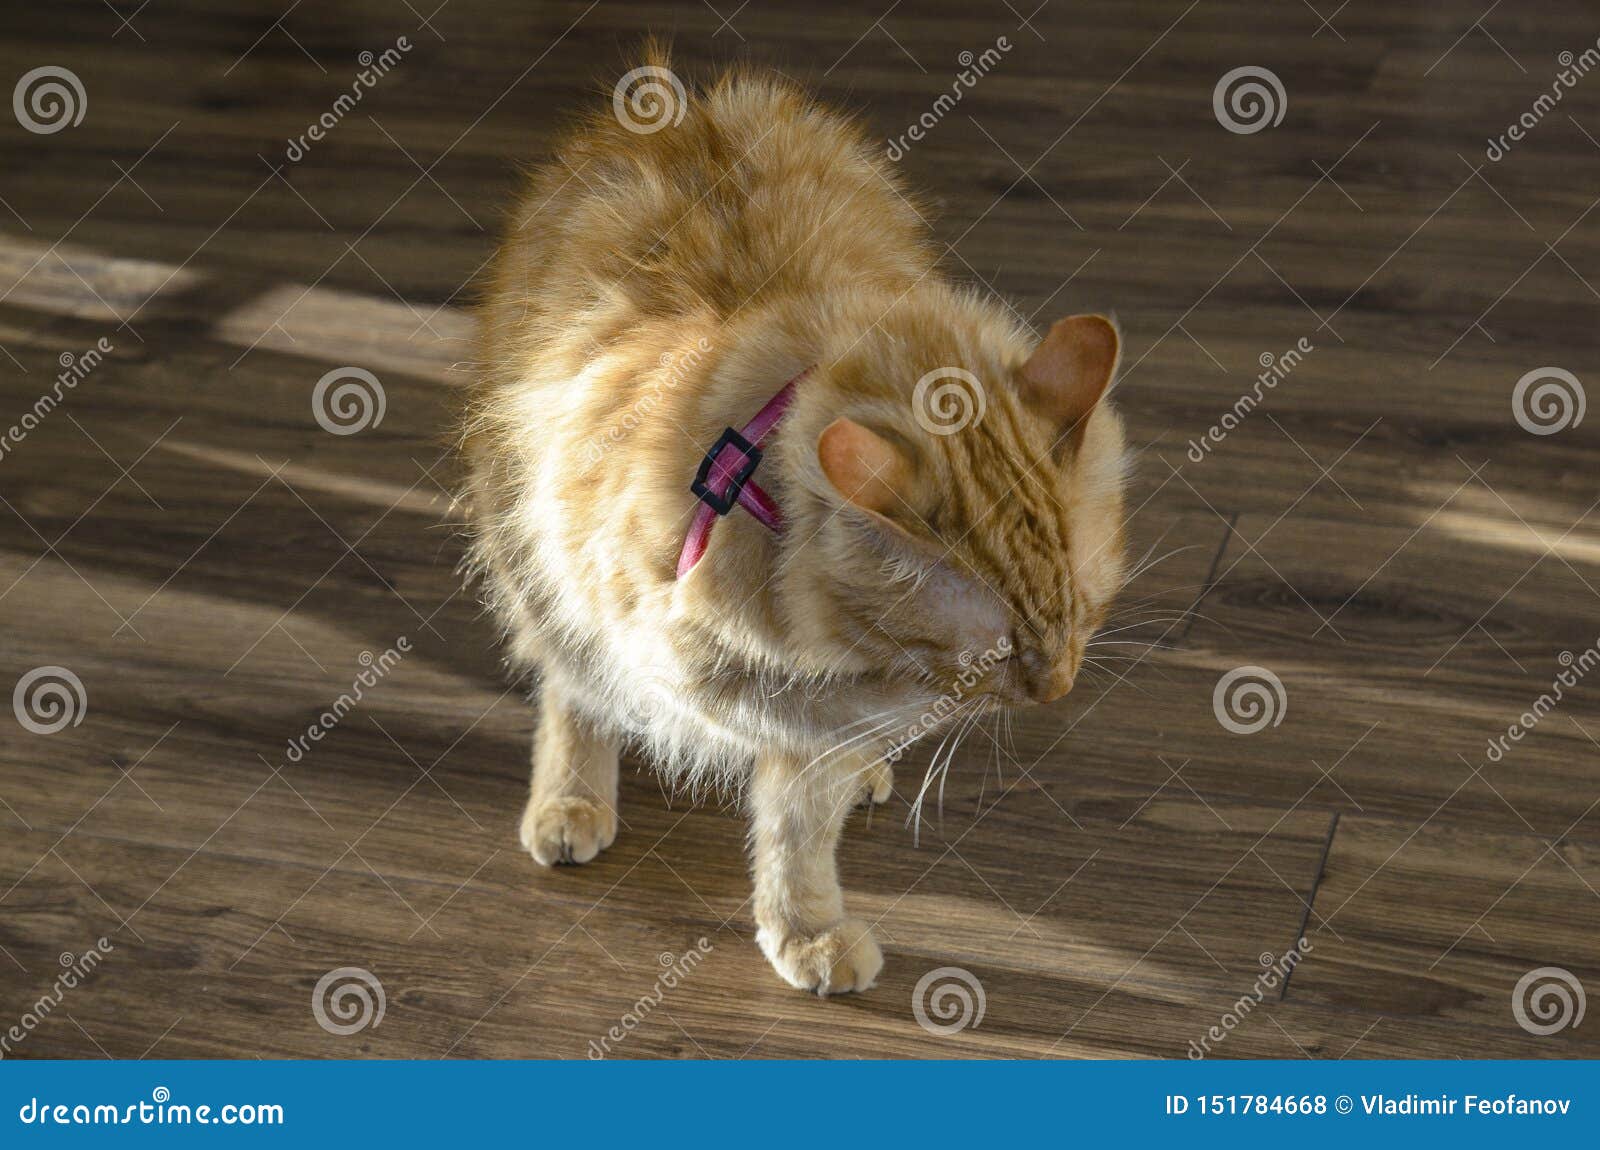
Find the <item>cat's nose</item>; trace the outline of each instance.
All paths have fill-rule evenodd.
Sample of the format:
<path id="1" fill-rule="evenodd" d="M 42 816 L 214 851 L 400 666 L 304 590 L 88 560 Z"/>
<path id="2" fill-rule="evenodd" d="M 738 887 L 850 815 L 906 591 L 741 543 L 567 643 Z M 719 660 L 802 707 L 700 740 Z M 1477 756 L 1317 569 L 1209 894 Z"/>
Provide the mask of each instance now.
<path id="1" fill-rule="evenodd" d="M 1025 686 L 1029 698 L 1038 703 L 1049 703 L 1067 694 L 1073 685 L 1076 670 L 1069 661 L 1057 661 L 1035 652 L 1030 652 L 1024 656 Z"/>
<path id="2" fill-rule="evenodd" d="M 1072 688 L 1075 677 L 1073 670 L 1068 665 L 1056 664 L 1044 675 L 1036 679 L 1030 685 L 1030 696 L 1038 703 L 1050 703 L 1066 695 Z"/>

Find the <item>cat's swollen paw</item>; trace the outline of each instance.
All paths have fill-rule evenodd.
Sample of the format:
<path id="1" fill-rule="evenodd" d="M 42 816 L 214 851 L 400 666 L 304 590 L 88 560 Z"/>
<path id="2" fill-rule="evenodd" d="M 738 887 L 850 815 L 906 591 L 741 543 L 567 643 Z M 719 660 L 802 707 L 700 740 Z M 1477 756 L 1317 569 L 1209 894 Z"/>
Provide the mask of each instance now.
<path id="1" fill-rule="evenodd" d="M 561 863 L 587 863 L 612 844 L 616 836 L 616 819 L 613 812 L 600 803 L 578 796 L 560 797 L 530 801 L 522 818 L 520 834 L 522 844 L 540 865 L 551 866 Z"/>
<path id="2" fill-rule="evenodd" d="M 757 934 L 757 943 L 778 974 L 791 986 L 823 996 L 867 990 L 872 986 L 883 965 L 882 953 L 865 923 L 857 919 L 847 919 L 812 936 L 762 927 Z"/>

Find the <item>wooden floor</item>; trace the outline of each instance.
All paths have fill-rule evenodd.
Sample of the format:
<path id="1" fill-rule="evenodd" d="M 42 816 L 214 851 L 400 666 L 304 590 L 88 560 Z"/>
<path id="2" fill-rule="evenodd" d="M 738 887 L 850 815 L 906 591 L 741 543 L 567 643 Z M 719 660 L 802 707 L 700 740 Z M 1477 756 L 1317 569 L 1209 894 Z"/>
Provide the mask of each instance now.
<path id="1" fill-rule="evenodd" d="M 1600 74 L 1581 77 L 1547 113 L 1534 104 L 1600 32 L 1592 5 L 1187 0 L 691 2 L 290 4 L 287 0 L 73 0 L 0 10 L 0 76 L 57 65 L 82 82 L 83 119 L 46 135 L 0 118 L 0 426 L 16 422 L 103 338 L 110 353 L 0 455 L 0 689 L 58 667 L 83 685 L 73 724 L 0 722 L 0 1029 L 20 1025 L 7 1057 L 586 1057 L 617 1027 L 614 1056 L 1186 1057 L 1217 1027 L 1216 1057 L 1598 1056 L 1596 1021 L 1541 1037 L 1518 1023 L 1513 990 L 1539 967 L 1600 991 L 1600 686 L 1583 680 L 1502 755 L 1488 750 L 1600 636 L 1600 416 L 1539 436 L 1513 417 L 1517 380 L 1546 367 L 1600 381 Z M 914 846 L 903 799 L 848 828 L 842 863 L 854 907 L 878 923 L 888 966 L 872 993 L 822 1002 L 780 986 L 754 948 L 737 814 L 668 797 L 645 769 L 625 772 L 621 838 L 594 866 L 541 872 L 515 842 L 533 714 L 501 678 L 491 630 L 458 587 L 441 444 L 470 329 L 463 308 L 519 162 L 541 157 L 569 109 L 607 98 L 627 47 L 647 30 L 671 32 L 686 80 L 734 58 L 781 66 L 863 115 L 887 142 L 929 113 L 933 126 L 899 163 L 936 206 L 950 274 L 1001 291 L 1026 318 L 1114 308 L 1129 342 L 1120 398 L 1140 454 L 1131 502 L 1136 550 L 1174 551 L 1131 594 L 1181 621 L 1131 634 L 1163 641 L 1017 724 L 1011 741 L 976 735 L 957 758 L 940 817 Z M 325 373 L 353 365 L 381 380 L 385 413 L 359 434 L 331 435 L 313 417 L 312 390 Z M 1268 68 L 1284 87 L 1282 122 L 1239 134 L 1219 122 L 1212 90 L 1236 66 Z M 1276 725 L 1239 735 L 1218 721 L 1213 690 L 1236 667 L 1261 667 L 1283 684 Z M 945 966 L 983 1001 L 982 1021 L 939 1035 L 917 1021 L 918 984 Z M 383 1015 L 346 1035 L 326 1007 L 341 968 L 360 968 L 382 989 Z M 402 636 L 411 649 L 304 755 L 289 745 Z M 1207 454 L 1191 448 L 1300 339 L 1313 349 Z M 67 962 L 105 939 L 109 954 L 42 1019 L 31 1015 Z M 403 36 L 410 46 L 352 109 L 331 112 L 363 65 Z M 953 108 L 930 113 L 963 66 L 1003 36 L 1009 47 Z M 1225 1017 L 1304 933 L 1304 961 L 1240 1019 Z M 703 938 L 710 952 L 634 1025 L 623 1017 Z M 1534 125 L 1495 162 L 1485 149 L 1526 113 Z M 325 114 L 334 126 L 292 160 L 289 143 Z"/>

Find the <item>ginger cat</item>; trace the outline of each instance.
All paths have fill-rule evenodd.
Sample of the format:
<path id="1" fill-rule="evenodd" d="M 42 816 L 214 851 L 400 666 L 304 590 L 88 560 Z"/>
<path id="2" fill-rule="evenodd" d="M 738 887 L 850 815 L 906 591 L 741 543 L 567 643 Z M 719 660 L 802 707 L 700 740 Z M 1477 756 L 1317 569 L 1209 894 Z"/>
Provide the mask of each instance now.
<path id="1" fill-rule="evenodd" d="M 867 924 L 846 914 L 834 848 L 852 805 L 890 796 L 889 750 L 906 736 L 993 709 L 1052 701 L 1070 690 L 1087 642 L 1123 581 L 1123 430 L 1105 397 L 1119 358 L 1117 329 L 1099 315 L 1061 319 L 1040 341 L 1001 304 L 949 283 L 936 269 L 924 222 L 861 129 L 776 76 L 741 69 L 690 97 L 653 46 L 640 70 L 648 88 L 587 119 L 528 181 L 492 267 L 462 435 L 470 574 L 504 631 L 512 669 L 537 678 L 540 715 L 521 841 L 540 864 L 589 862 L 616 838 L 619 750 L 633 744 L 678 782 L 738 785 L 750 811 L 758 945 L 789 984 L 825 995 L 869 988 L 883 963 Z M 758 465 L 743 446 L 725 447 L 708 474 L 711 500 L 738 492 L 732 472 L 755 467 L 737 508 L 717 517 L 689 489 L 723 428 L 743 426 L 773 416 Z M 982 678 L 950 709 L 951 683 L 977 666 Z"/>

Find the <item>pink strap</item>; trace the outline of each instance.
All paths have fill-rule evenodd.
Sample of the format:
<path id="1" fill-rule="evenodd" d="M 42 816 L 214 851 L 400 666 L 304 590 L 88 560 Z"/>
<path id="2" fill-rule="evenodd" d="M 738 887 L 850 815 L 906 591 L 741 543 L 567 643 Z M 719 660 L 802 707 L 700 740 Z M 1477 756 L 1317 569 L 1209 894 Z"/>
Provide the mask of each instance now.
<path id="1" fill-rule="evenodd" d="M 789 380 L 739 433 L 749 444 L 760 449 L 788 409 L 797 384 L 812 369 L 808 367 Z M 677 577 L 681 579 L 691 571 L 707 551 L 713 526 L 719 515 L 713 507 L 702 501 L 696 507 L 677 565 Z M 737 492 L 737 503 L 775 534 L 783 530 L 783 516 L 775 501 L 750 478 Z M 706 485 L 718 498 L 725 496 L 734 479 L 748 459 L 735 444 L 727 444 L 720 451 L 708 471 Z"/>

